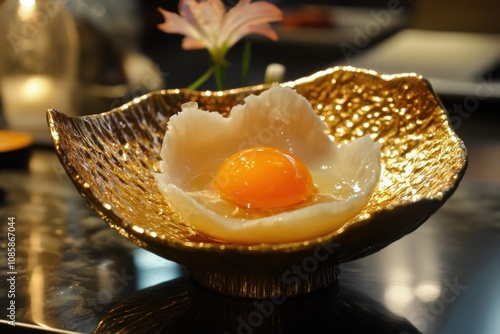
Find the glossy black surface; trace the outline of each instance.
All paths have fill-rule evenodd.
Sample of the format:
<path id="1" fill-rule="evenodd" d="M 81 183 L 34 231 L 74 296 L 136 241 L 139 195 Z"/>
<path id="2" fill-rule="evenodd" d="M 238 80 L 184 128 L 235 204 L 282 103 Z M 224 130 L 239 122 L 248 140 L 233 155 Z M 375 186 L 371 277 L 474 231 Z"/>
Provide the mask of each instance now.
<path id="1" fill-rule="evenodd" d="M 1 299 L 0 332 L 27 332 L 23 325 L 32 325 L 37 330 L 60 330 L 81 333 L 99 332 L 150 333 L 158 332 L 175 333 L 313 333 L 500 333 L 500 283 L 500 185 L 465 180 L 447 203 L 418 230 L 375 254 L 354 262 L 343 264 L 339 284 L 311 295 L 294 298 L 257 301 L 233 298 L 212 293 L 192 282 L 184 268 L 140 249 L 111 229 L 88 208 L 64 172 L 56 156 L 49 150 L 36 150 L 31 158 L 29 171 L 0 171 L 0 180 L 3 196 L 0 208 L 1 230 L 0 291 Z M 14 271 L 7 267 L 7 236 L 9 217 L 15 217 L 16 254 Z M 7 308 L 13 298 L 16 308 L 16 328 L 8 325 Z M 11 276 L 15 276 L 15 298 L 8 297 Z"/>

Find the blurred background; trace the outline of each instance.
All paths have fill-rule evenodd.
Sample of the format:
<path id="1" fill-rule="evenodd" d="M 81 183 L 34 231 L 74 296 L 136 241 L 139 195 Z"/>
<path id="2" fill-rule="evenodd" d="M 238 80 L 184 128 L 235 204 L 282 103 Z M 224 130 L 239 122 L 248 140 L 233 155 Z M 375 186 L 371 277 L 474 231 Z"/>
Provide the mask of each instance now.
<path id="1" fill-rule="evenodd" d="M 417 0 L 271 0 L 285 12 L 284 21 L 275 25 L 280 41 L 274 42 L 258 36 L 247 36 L 252 45 L 252 59 L 247 85 L 262 84 L 267 64 L 276 63 L 284 65 L 286 70 L 283 80 L 293 80 L 336 65 L 351 65 L 390 74 L 394 73 L 415 72 L 429 79 L 448 111 L 453 125 L 460 135 L 470 138 L 469 147 L 480 141 L 485 153 L 474 157 L 483 166 L 500 166 L 500 151 L 491 143 L 498 139 L 498 109 L 500 98 L 500 26 L 497 3 L 493 0 L 468 2 Z M 66 113 L 78 115 L 98 113 L 112 109 L 148 92 L 160 89 L 186 87 L 198 78 L 210 65 L 206 50 L 187 51 L 180 48 L 183 36 L 163 33 L 156 26 L 163 21 L 157 7 L 176 12 L 178 1 L 156 0 L 147 1 L 129 0 L 114 2 L 107 0 L 0 0 L 0 42 L 2 46 L 0 57 L 0 76 L 1 98 L 0 127 L 33 133 L 36 143 L 50 144 L 44 110 L 54 107 Z M 55 87 L 56 82 L 8 81 L 16 67 L 26 69 L 21 59 L 31 59 L 31 71 L 59 78 Z M 241 87 L 239 70 L 244 40 L 236 44 L 229 52 L 228 59 L 231 65 L 227 75 L 227 87 Z M 23 6 L 29 8 L 35 3 L 41 4 L 41 12 L 34 12 L 29 22 L 17 15 Z M 27 101 L 35 98 L 31 91 L 43 91 L 35 84 L 47 86 L 57 93 L 48 93 L 38 101 Z M 45 33 L 47 53 L 34 56 L 29 47 L 40 48 Z M 215 83 L 210 80 L 199 89 L 215 89 Z M 234 6 L 237 0 L 223 0 L 227 8 Z M 476 172 L 472 163 L 469 172 L 483 177 L 484 171 Z M 41 64 L 53 64 L 51 68 L 42 68 Z M 500 176 L 492 173 L 493 178 L 500 181 Z"/>

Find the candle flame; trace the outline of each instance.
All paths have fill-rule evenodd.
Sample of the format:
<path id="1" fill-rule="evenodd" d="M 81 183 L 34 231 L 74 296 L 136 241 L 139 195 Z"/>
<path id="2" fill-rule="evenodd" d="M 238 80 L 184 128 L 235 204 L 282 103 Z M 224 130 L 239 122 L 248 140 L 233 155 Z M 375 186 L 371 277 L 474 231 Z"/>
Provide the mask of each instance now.
<path id="1" fill-rule="evenodd" d="M 27 20 L 31 19 L 34 15 L 36 7 L 36 1 L 34 0 L 20 0 L 19 3 L 18 16 L 23 20 Z"/>
<path id="2" fill-rule="evenodd" d="M 47 93 L 48 86 L 47 80 L 35 76 L 26 80 L 22 88 L 22 92 L 21 93 L 23 97 L 27 99 L 34 100 L 38 99 L 42 96 Z"/>

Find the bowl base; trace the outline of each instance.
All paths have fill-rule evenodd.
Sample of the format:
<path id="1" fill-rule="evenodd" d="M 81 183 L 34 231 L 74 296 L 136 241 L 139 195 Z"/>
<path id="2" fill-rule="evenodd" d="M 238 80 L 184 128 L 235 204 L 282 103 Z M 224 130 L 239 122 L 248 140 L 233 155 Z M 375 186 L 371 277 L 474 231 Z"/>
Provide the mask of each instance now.
<path id="1" fill-rule="evenodd" d="M 313 271 L 307 271 L 302 268 L 291 267 L 291 268 L 282 272 L 270 273 L 243 272 L 221 271 L 213 271 L 200 268 L 188 268 L 189 273 L 193 279 L 206 288 L 220 293 L 237 297 L 260 299 L 275 299 L 278 303 L 279 299 L 306 294 L 331 285 L 337 281 L 337 278 L 340 273 L 340 265 L 331 265 L 326 267 L 317 268 Z"/>

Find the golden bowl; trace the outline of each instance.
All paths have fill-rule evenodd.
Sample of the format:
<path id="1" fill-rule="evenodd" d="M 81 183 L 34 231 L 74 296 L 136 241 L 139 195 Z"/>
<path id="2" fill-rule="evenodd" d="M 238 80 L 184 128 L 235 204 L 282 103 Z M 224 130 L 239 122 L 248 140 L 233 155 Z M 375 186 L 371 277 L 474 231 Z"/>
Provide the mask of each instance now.
<path id="1" fill-rule="evenodd" d="M 61 162 L 80 193 L 94 210 L 114 229 L 137 245 L 163 257 L 185 265 L 193 278 L 206 287 L 226 294 L 257 298 L 269 298 L 307 293 L 334 282 L 339 272 L 339 264 L 374 253 L 417 228 L 451 196 L 465 172 L 467 161 L 466 149 L 451 127 L 446 112 L 427 81 L 415 74 L 381 75 L 371 71 L 346 67 L 337 67 L 285 84 L 306 97 L 330 129 L 330 135 L 340 144 L 368 134 L 382 145 L 382 169 L 380 181 L 371 199 L 363 211 L 341 228 L 319 238 L 290 243 L 241 245 L 212 240 L 200 233 L 173 211 L 156 186 L 153 172 L 159 172 L 160 151 L 169 118 L 181 109 L 181 104 L 195 100 L 201 109 L 220 112 L 226 115 L 249 94 L 258 94 L 269 87 L 264 85 L 215 92 L 211 91 L 200 92 L 176 89 L 153 92 L 105 113 L 73 118 L 55 110 L 49 110 L 47 116 L 54 145 Z"/>

